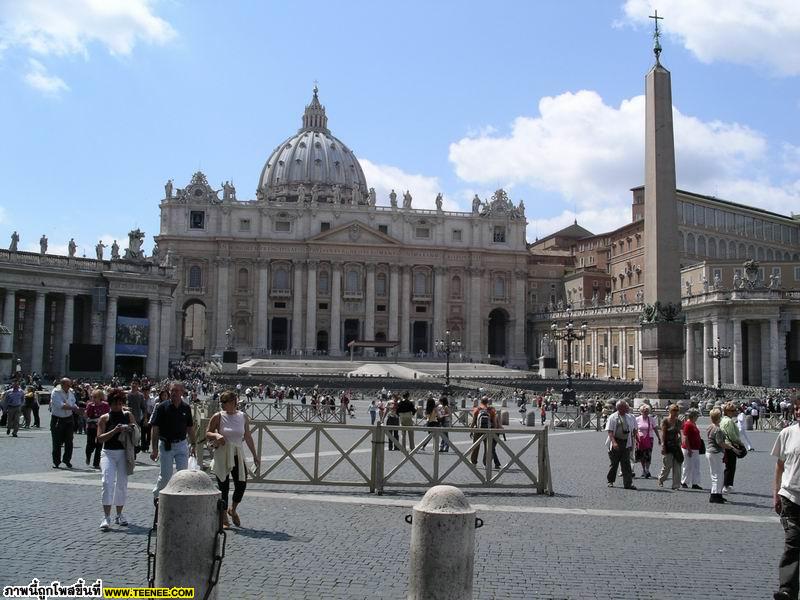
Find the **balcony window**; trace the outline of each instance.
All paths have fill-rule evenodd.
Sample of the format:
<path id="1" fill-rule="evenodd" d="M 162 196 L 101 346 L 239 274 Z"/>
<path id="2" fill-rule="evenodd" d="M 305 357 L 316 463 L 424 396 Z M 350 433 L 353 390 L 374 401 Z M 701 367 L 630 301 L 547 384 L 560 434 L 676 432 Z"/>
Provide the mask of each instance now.
<path id="1" fill-rule="evenodd" d="M 273 289 L 278 290 L 290 290 L 289 281 L 289 274 L 287 270 L 283 267 L 278 267 L 273 274 L 273 281 L 272 285 Z"/>
<path id="2" fill-rule="evenodd" d="M 189 287 L 195 289 L 202 287 L 202 269 L 198 266 L 192 266 L 189 270 Z"/>
<path id="3" fill-rule="evenodd" d="M 324 294 L 328 294 L 330 291 L 330 279 L 328 271 L 323 271 L 319 273 L 318 280 L 318 289 L 320 293 Z"/>
<path id="4" fill-rule="evenodd" d="M 505 226 L 495 226 L 493 232 L 493 243 L 506 243 L 506 230 Z"/>
<path id="5" fill-rule="evenodd" d="M 376 278 L 376 283 L 375 290 L 376 296 L 381 297 L 385 297 L 387 293 L 387 281 L 385 273 L 379 273 Z"/>

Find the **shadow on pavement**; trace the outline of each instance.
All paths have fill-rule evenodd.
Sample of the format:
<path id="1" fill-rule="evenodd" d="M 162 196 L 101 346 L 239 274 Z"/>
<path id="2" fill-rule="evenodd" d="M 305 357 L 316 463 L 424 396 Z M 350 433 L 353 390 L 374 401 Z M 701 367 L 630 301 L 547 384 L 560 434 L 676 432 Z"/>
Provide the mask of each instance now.
<path id="1" fill-rule="evenodd" d="M 284 532 L 251 529 L 245 528 L 232 528 L 226 531 L 245 537 L 256 539 L 266 539 L 276 541 L 310 542 L 311 538 L 297 537 Z"/>

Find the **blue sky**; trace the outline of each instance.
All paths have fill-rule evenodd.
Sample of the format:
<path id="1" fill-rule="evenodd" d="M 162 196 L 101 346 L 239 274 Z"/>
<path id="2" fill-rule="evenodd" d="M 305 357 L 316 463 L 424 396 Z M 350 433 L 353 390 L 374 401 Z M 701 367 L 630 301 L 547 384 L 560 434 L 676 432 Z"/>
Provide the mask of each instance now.
<path id="1" fill-rule="evenodd" d="M 199 167 L 214 185 L 232 178 L 240 199 L 253 199 L 260 170 L 273 149 L 296 130 L 316 79 L 332 132 L 355 151 L 382 204 L 390 188 L 410 189 L 417 207 L 432 207 L 437 192 L 444 192 L 447 207 L 467 209 L 473 193 L 486 197 L 501 186 L 526 204 L 530 241 L 575 219 L 597 233 L 629 220 L 630 188 L 643 182 L 643 77 L 652 64 L 651 2 L 643 0 L 544 2 L 225 2 L 174 0 L 0 0 L 0 121 L 3 143 L 0 149 L 0 244 L 17 229 L 24 249 L 38 249 L 39 235 L 47 233 L 52 251 L 65 252 L 70 236 L 89 257 L 98 238 L 122 240 L 137 225 L 150 236 L 158 232 L 158 205 L 167 178 L 181 188 Z M 672 71 L 679 187 L 785 213 L 800 209 L 800 4 L 796 0 L 661 0 L 656 7 L 665 18 L 662 62 Z"/>

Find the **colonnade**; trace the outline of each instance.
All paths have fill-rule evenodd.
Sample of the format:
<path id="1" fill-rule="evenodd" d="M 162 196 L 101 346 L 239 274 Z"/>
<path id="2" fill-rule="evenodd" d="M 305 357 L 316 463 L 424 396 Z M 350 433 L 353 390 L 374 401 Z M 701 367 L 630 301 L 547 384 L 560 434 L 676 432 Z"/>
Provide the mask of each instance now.
<path id="1" fill-rule="evenodd" d="M 641 376 L 641 328 L 635 325 L 595 326 L 589 324 L 584 339 L 574 341 L 572 347 L 572 368 L 573 376 L 580 375 L 603 379 L 639 380 Z M 562 374 L 566 373 L 567 361 L 566 342 L 560 340 L 556 345 L 557 364 Z"/>

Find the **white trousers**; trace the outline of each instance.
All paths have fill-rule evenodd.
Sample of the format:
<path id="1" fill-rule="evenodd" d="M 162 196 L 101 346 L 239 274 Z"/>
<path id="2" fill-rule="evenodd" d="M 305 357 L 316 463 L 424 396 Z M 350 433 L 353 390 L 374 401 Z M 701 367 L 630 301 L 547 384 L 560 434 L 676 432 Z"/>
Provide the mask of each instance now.
<path id="1" fill-rule="evenodd" d="M 126 501 L 128 476 L 127 471 L 126 459 L 124 450 L 109 450 L 103 449 L 101 455 L 100 466 L 102 473 L 102 502 L 103 506 L 113 506 L 123 507 Z"/>
<path id="2" fill-rule="evenodd" d="M 700 455 L 698 450 L 693 450 L 692 454 L 690 457 L 687 449 L 682 449 L 684 460 L 682 467 L 682 476 L 681 483 L 689 486 L 696 485 L 700 485 Z"/>
<path id="3" fill-rule="evenodd" d="M 706 454 L 709 464 L 711 485 L 710 494 L 721 494 L 724 474 L 723 453 L 719 452 L 716 453 L 708 452 Z"/>
<path id="4" fill-rule="evenodd" d="M 748 452 L 753 446 L 746 429 L 742 428 L 739 428 L 740 439 L 744 444 Z"/>

